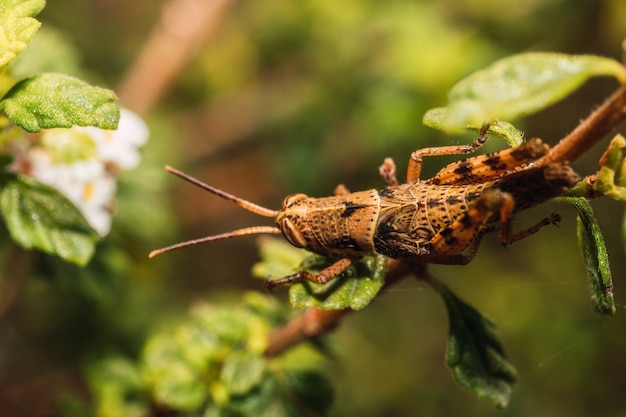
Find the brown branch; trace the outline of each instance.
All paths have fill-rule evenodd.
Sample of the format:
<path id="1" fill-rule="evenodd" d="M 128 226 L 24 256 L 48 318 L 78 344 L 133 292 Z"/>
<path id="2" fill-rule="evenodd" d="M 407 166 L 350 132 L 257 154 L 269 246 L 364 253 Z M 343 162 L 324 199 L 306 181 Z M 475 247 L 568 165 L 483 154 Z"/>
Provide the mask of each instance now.
<path id="1" fill-rule="evenodd" d="M 586 152 L 622 121 L 626 116 L 626 86 L 622 86 L 615 92 L 599 107 L 588 117 L 583 121 L 568 135 L 550 150 L 550 152 L 538 161 L 539 166 L 557 162 L 573 162 Z"/>
<path id="2" fill-rule="evenodd" d="M 164 4 L 160 18 L 153 29 L 143 49 L 125 77 L 118 89 L 119 96 L 124 105 L 141 114 L 147 113 L 162 97 L 185 66 L 193 57 L 202 43 L 214 32 L 221 21 L 226 10 L 235 0 L 216 0 L 212 1 L 198 0 L 172 0 Z"/>

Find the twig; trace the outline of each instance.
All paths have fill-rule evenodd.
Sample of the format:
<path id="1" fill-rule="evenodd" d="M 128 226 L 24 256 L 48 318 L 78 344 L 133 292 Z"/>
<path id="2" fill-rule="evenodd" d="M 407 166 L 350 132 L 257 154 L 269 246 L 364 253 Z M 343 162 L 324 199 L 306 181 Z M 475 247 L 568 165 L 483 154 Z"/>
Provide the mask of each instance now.
<path id="1" fill-rule="evenodd" d="M 560 162 L 573 162 L 587 151 L 623 120 L 626 116 L 626 86 L 622 86 L 588 117 L 569 134 L 550 150 L 548 154 L 539 160 L 538 164 L 543 165 Z M 340 319 L 352 310 L 348 309 L 329 311 L 324 311 L 317 309 L 308 309 L 301 315 L 275 331 L 270 335 L 265 353 L 269 357 L 278 355 L 287 349 L 293 346 L 319 336 L 336 327 Z M 426 264 L 413 262 L 406 260 L 392 260 L 388 262 L 385 278 L 385 287 L 399 281 L 412 273 L 418 276 L 428 277 Z"/>
<path id="2" fill-rule="evenodd" d="M 538 165 L 545 165 L 557 162 L 573 162 L 586 152 L 616 126 L 626 117 L 626 86 L 623 86 L 614 93 L 599 107 L 583 121 L 569 134 L 550 150 L 550 152 L 538 161 Z"/>
<path id="3" fill-rule="evenodd" d="M 352 311 L 351 309 L 333 310 L 322 310 L 315 308 L 309 308 L 305 312 L 274 332 L 269 336 L 268 345 L 264 354 L 269 357 L 278 355 L 287 349 L 295 345 L 319 336 L 331 330 L 336 327 L 340 319 L 346 314 Z M 407 277 L 413 273 L 419 276 L 426 269 L 426 265 L 422 263 L 415 263 L 408 260 L 400 260 L 390 259 L 387 265 L 384 288 L 385 288 Z"/>
<path id="4" fill-rule="evenodd" d="M 196 0 L 173 0 L 165 3 L 159 21 L 155 26 L 139 56 L 127 74 L 118 89 L 119 96 L 124 105 L 141 114 L 145 114 L 156 104 L 192 57 L 202 43 L 218 26 L 225 11 L 234 1 L 230 0 L 216 0 L 212 1 Z"/>

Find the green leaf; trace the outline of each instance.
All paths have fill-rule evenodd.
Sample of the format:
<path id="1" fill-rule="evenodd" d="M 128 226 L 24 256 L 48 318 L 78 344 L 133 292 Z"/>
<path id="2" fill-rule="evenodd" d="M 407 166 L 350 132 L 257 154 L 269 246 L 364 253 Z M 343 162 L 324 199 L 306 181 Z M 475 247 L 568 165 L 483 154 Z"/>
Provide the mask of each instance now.
<path id="1" fill-rule="evenodd" d="M 207 372 L 217 359 L 219 354 L 221 354 L 220 350 L 219 341 L 216 335 L 204 325 L 195 321 L 190 321 L 178 327 L 174 333 L 173 338 L 179 347 L 179 351 L 176 353 L 179 358 L 199 372 Z"/>
<path id="2" fill-rule="evenodd" d="M 213 410 L 211 415 L 226 416 L 284 417 L 315 416 L 323 416 L 327 414 L 333 399 L 333 393 L 327 379 L 317 372 L 308 370 L 288 370 L 276 369 L 272 372 L 265 372 L 261 382 L 257 388 L 245 395 L 232 398 L 230 403 L 226 405 L 225 410 L 218 413 Z"/>
<path id="3" fill-rule="evenodd" d="M 201 304 L 194 307 L 192 311 L 193 316 L 197 318 L 201 324 L 218 337 L 221 343 L 238 344 L 245 342 L 250 335 L 250 330 L 249 323 L 251 320 L 251 314 L 240 310 L 219 308 L 206 304 Z"/>
<path id="4" fill-rule="evenodd" d="M 225 359 L 222 369 L 221 378 L 232 395 L 242 395 L 253 389 L 261 383 L 265 369 L 265 361 L 263 357 L 246 352 L 234 352 Z"/>
<path id="5" fill-rule="evenodd" d="M 616 311 L 613 294 L 613 289 L 612 276 L 606 248 L 602 233 L 595 217 L 591 206 L 586 198 L 562 197 L 557 200 L 572 204 L 578 212 L 577 233 L 579 244 L 581 248 L 587 271 L 591 294 L 591 302 L 594 309 L 598 314 L 613 316 Z"/>
<path id="6" fill-rule="evenodd" d="M 172 362 L 167 367 L 167 377 L 160 378 L 153 388 L 153 395 L 156 402 L 163 405 L 173 408 L 177 410 L 188 411 L 198 410 L 208 398 L 208 391 L 206 386 L 192 368 L 185 364 L 180 362 Z"/>
<path id="7" fill-rule="evenodd" d="M 190 411 L 197 410 L 208 398 L 208 390 L 199 375 L 199 371 L 195 369 L 183 359 L 180 345 L 169 334 L 159 334 L 149 339 L 142 354 L 143 371 L 143 378 L 151 388 L 153 399 L 158 403 L 179 410 Z"/>
<path id="8" fill-rule="evenodd" d="M 486 399 L 497 407 L 502 408 L 506 407 L 510 399 L 513 384 L 517 377 L 517 372 L 507 359 L 505 354 L 500 336 L 494 324 L 475 309 L 458 298 L 447 286 L 436 280 L 429 281 L 442 297 L 448 312 L 450 324 L 447 357 L 447 364 L 450 369 L 455 380 L 460 386 L 473 392 L 477 397 Z"/>
<path id="9" fill-rule="evenodd" d="M 509 121 L 532 114 L 553 104 L 568 95 L 593 76 L 615 76 L 622 84 L 626 83 L 626 68 L 614 60 L 602 57 L 587 55 L 571 55 L 535 52 L 516 55 L 499 60 L 488 67 L 469 76 L 454 85 L 448 96 L 448 105 L 443 119 L 438 122 L 439 127 L 451 131 L 482 124 L 487 121 L 505 120 Z M 431 113 L 425 121 L 428 125 L 433 117 Z"/>
<path id="10" fill-rule="evenodd" d="M 30 132 L 38 132 L 43 128 L 68 128 L 74 125 L 85 126 L 93 126 L 105 129 L 116 129 L 119 119 L 119 110 L 115 102 L 117 97 L 113 91 L 106 89 L 92 86 L 76 78 L 61 74 L 49 73 L 24 79 L 11 88 L 0 102 L 0 107 L 15 124 Z"/>
<path id="11" fill-rule="evenodd" d="M 0 0 L 0 68 L 4 67 L 16 57 L 21 52 L 27 48 L 30 41 L 40 27 L 41 23 L 32 17 L 39 13 L 45 6 L 45 0 Z"/>
<path id="12" fill-rule="evenodd" d="M 55 189 L 26 176 L 4 175 L 5 182 L 4 187 L 0 193 L 0 210 L 4 218 L 11 236 L 15 242 L 27 249 L 34 248 L 58 256 L 63 259 L 81 265 L 86 265 L 93 255 L 99 236 L 89 225 L 75 206 Z"/>
<path id="13" fill-rule="evenodd" d="M 230 402 L 225 408 L 229 413 L 223 412 L 219 415 L 234 416 L 276 417 L 296 417 L 302 415 L 296 411 L 291 403 L 293 399 L 290 392 L 285 392 L 277 372 L 269 373 L 265 374 L 259 387 L 255 390 L 246 395 L 232 398 Z"/>
<path id="14" fill-rule="evenodd" d="M 310 256 L 310 252 L 296 248 L 288 243 L 284 239 L 270 238 L 263 238 L 260 244 L 260 252 L 261 262 L 256 263 L 252 269 L 252 274 L 256 277 L 263 279 L 274 278 L 281 278 L 293 273 L 302 262 Z"/>
<path id="15" fill-rule="evenodd" d="M 384 282 L 386 267 L 386 257 L 379 255 L 365 257 L 351 266 L 341 275 L 325 284 L 317 284 L 304 280 L 292 285 L 289 292 L 289 299 L 293 307 L 300 308 L 316 307 L 325 310 L 333 310 L 347 308 L 355 310 L 360 310 L 370 303 L 382 287 Z M 325 267 L 332 263 L 330 259 L 314 255 L 304 261 L 301 268 L 314 273 L 319 272 Z"/>
<path id="16" fill-rule="evenodd" d="M 148 400 L 142 394 L 142 382 L 141 375 L 135 364 L 125 358 L 117 357 L 112 357 L 92 363 L 86 368 L 91 392 L 94 398 L 96 414 L 101 417 L 115 417 L 119 416 L 138 417 L 145 416 L 149 410 Z"/>
<path id="17" fill-rule="evenodd" d="M 608 148 L 605 152 L 601 159 L 600 168 L 596 176 L 596 180 L 593 184 L 593 189 L 605 195 L 618 201 L 626 201 L 626 174 L 625 170 L 626 160 L 622 155 L 622 151 L 626 146 L 626 139 L 621 134 L 617 134 L 611 141 Z"/>

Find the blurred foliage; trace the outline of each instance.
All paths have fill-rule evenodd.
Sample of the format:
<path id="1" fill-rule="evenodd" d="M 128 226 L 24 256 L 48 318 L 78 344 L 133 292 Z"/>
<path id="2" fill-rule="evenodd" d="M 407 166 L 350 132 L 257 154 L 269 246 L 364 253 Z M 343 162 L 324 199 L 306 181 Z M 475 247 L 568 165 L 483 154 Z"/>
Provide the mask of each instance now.
<path id="1" fill-rule="evenodd" d="M 325 414 L 332 400 L 332 394 L 325 378 L 315 370 L 322 356 L 313 349 L 303 345 L 290 354 L 277 359 L 266 358 L 263 354 L 270 329 L 285 322 L 286 310 L 275 301 L 254 292 L 244 296 L 245 304 L 237 307 L 231 304 L 222 308 L 205 304 L 197 304 L 192 309 L 192 317 L 176 328 L 155 333 L 148 339 L 137 364 L 121 357 L 109 357 L 93 362 L 89 369 L 90 381 L 96 400 L 96 415 L 106 417 L 151 415 L 163 410 L 176 411 L 187 415 L 228 416 L 247 415 L 281 417 Z M 291 355 L 297 355 L 296 362 Z"/>
<path id="2" fill-rule="evenodd" d="M 86 415 L 85 376 L 75 370 L 84 364 L 102 391 L 115 396 L 121 382 L 141 412 L 143 397 L 131 390 L 140 374 L 133 359 L 145 358 L 159 334 L 173 335 L 191 300 L 230 302 L 232 291 L 262 287 L 248 272 L 259 256 L 249 239 L 214 244 L 147 261 L 147 252 L 172 241 L 219 232 L 255 222 L 238 210 L 227 209 L 189 186 L 165 180 L 163 164 L 179 164 L 216 186 L 275 207 L 288 192 L 328 195 L 339 181 L 355 190 L 382 185 L 375 169 L 386 155 L 394 157 L 402 170 L 410 152 L 418 148 L 466 140 L 447 137 L 420 124 L 425 110 L 445 104 L 447 91 L 458 79 L 504 56 L 529 50 L 549 50 L 619 57 L 626 18 L 626 4 L 621 0 L 567 2 L 563 0 L 517 2 L 485 0 L 428 2 L 396 0 L 387 2 L 314 0 L 296 3 L 272 1 L 233 4 L 158 107 L 146 116 L 151 126 L 151 142 L 145 147 L 143 166 L 122 176 L 112 234 L 98 246 L 94 260 L 84 269 L 45 256 L 6 248 L 0 255 L 11 272 L 21 264 L 31 265 L 25 281 L 16 273 L 2 274 L 2 305 L 14 287 L 19 289 L 0 323 L 0 414 L 17 416 Z M 546 230 L 505 250 L 488 238 L 474 261 L 466 267 L 435 267 L 434 272 L 459 294 L 497 322 L 520 378 L 508 409 L 501 411 L 457 388 L 442 364 L 447 329 L 446 314 L 440 302 L 421 283 L 405 282 L 345 321 L 332 336 L 337 365 L 327 365 L 337 390 L 331 416 L 453 415 L 550 416 L 622 415 L 624 381 L 624 296 L 619 271 L 625 270 L 621 208 L 610 200 L 592 202 L 614 266 L 617 314 L 610 322 L 590 312 L 585 269 L 576 243 L 574 212 L 558 206 L 565 218 L 560 228 Z M 64 71 L 116 87 L 139 52 L 161 8 L 157 1 L 54 0 L 41 12 L 42 32 L 52 29 L 59 39 L 40 42 L 56 56 L 39 71 Z M 525 133 L 555 143 L 616 86 L 597 80 L 544 114 L 522 121 Z M 575 166 L 581 174 L 595 173 L 599 154 L 593 152 Z M 520 217 L 519 224 L 529 223 L 553 209 L 547 204 Z M 72 393 L 82 401 L 65 401 L 53 412 L 58 392 Z M 449 160 L 443 158 L 426 162 L 426 177 Z M 56 60 L 75 67 L 75 72 L 58 67 Z M 503 146 L 493 140 L 488 150 Z M 181 192 L 165 188 L 174 184 Z"/>

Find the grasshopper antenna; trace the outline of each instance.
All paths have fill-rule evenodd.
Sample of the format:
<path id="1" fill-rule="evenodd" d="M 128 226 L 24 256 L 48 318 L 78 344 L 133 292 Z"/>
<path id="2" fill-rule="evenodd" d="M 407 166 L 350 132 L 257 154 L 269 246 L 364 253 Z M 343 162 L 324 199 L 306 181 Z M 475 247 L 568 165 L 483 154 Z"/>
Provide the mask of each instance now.
<path id="1" fill-rule="evenodd" d="M 202 182 L 195 178 L 176 169 L 166 165 L 165 170 L 197 186 L 237 205 L 245 209 L 246 210 L 265 217 L 276 217 L 279 211 L 272 210 L 258 205 L 228 193 Z"/>
<path id="2" fill-rule="evenodd" d="M 205 190 L 237 205 L 253 213 L 266 217 L 277 217 L 278 211 L 269 209 L 253 203 L 223 191 L 200 181 L 170 166 L 164 168 L 169 172 Z M 149 258 L 152 258 L 160 254 L 177 249 L 202 243 L 226 239 L 241 236 L 255 234 L 282 234 L 281 230 L 273 226 L 253 226 L 215 235 L 209 236 L 182 242 L 150 252 Z"/>

